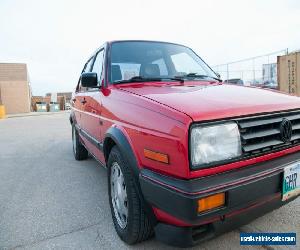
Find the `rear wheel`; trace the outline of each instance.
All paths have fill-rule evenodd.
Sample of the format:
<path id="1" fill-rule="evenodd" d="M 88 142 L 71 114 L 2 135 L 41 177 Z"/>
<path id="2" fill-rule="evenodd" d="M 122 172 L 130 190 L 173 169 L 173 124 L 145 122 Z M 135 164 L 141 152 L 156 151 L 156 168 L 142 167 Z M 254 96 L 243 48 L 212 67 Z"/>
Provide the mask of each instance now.
<path id="1" fill-rule="evenodd" d="M 117 147 L 114 146 L 111 151 L 108 161 L 108 179 L 109 201 L 111 209 L 112 217 L 115 228 L 120 238 L 128 244 L 134 244 L 146 240 L 153 234 L 153 229 L 147 216 L 143 208 L 143 203 L 139 197 L 137 188 L 134 184 L 134 178 L 129 168 Z"/>
<path id="2" fill-rule="evenodd" d="M 75 159 L 79 161 L 82 160 L 87 159 L 88 157 L 88 152 L 81 142 L 80 141 L 78 132 L 75 127 L 76 126 L 72 125 L 72 137 L 73 151 Z"/>

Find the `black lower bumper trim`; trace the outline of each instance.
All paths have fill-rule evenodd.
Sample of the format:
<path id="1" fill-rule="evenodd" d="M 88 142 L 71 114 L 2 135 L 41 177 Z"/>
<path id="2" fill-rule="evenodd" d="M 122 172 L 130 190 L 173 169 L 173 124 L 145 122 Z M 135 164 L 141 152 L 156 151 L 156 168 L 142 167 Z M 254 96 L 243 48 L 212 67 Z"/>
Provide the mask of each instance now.
<path id="1" fill-rule="evenodd" d="M 282 202 L 280 196 L 276 195 L 272 199 L 267 202 L 263 202 L 247 208 L 223 216 L 222 220 L 218 220 L 214 222 L 198 226 L 192 227 L 179 227 L 163 223 L 159 223 L 155 228 L 155 234 L 157 239 L 162 242 L 172 246 L 181 247 L 190 247 L 200 243 L 207 240 L 211 239 L 224 233 L 238 228 L 267 213 L 272 211 L 282 206 Z M 293 199 L 289 200 L 292 201 Z"/>
<path id="2" fill-rule="evenodd" d="M 281 193 L 282 188 L 283 172 L 285 166 L 294 162 L 299 161 L 300 157 L 300 152 L 282 156 L 282 157 L 263 162 L 228 172 L 222 173 L 216 175 L 189 180 L 178 179 L 156 173 L 146 169 L 142 170 L 140 176 L 140 183 L 143 194 L 146 200 L 153 206 L 191 225 L 199 225 L 213 217 L 220 217 L 251 205 L 270 196 Z M 197 203 L 200 198 L 219 192 L 226 192 L 226 203 L 223 207 L 200 214 L 197 211 Z M 286 203 L 279 199 L 282 205 Z"/>

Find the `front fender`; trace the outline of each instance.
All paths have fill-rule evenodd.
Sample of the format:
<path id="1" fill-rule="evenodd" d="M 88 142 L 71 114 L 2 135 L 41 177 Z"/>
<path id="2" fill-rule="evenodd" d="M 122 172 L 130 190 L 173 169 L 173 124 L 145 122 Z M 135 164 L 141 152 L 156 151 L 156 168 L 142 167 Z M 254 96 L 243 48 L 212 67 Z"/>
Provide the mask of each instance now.
<path id="1" fill-rule="evenodd" d="M 135 177 L 138 178 L 140 170 L 138 166 L 138 163 L 136 159 L 136 156 L 133 150 L 128 138 L 127 137 L 121 129 L 117 127 L 111 127 L 106 132 L 103 146 L 103 150 L 106 161 L 107 161 L 110 151 L 111 148 L 108 146 L 109 140 L 110 139 L 117 145 L 122 154 L 126 159 L 126 160 L 131 168 Z"/>
<path id="2" fill-rule="evenodd" d="M 107 161 L 111 147 L 111 139 L 119 149 L 126 163 L 129 166 L 133 176 L 135 186 L 140 199 L 142 202 L 144 210 L 147 214 L 153 226 L 157 223 L 157 221 L 152 208 L 146 201 L 142 193 L 139 180 L 140 170 L 135 153 L 134 152 L 128 138 L 120 128 L 116 127 L 111 127 L 106 132 L 103 146 L 103 150 L 106 161 Z"/>

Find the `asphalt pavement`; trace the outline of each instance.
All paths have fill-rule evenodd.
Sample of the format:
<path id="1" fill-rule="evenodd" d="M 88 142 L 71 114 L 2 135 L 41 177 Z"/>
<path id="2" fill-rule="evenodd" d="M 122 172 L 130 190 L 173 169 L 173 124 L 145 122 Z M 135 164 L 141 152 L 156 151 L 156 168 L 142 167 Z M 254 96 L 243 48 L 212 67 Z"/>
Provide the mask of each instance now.
<path id="1" fill-rule="evenodd" d="M 18 117 L 0 120 L 0 249 L 138 249 L 174 249 L 159 242 L 154 238 L 134 246 L 128 246 L 119 239 L 113 227 L 108 200 L 106 170 L 100 166 L 93 158 L 79 162 L 73 158 L 71 138 L 71 129 L 68 118 L 68 112 L 63 114 L 36 116 Z M 298 199 L 279 209 L 258 219 L 250 224 L 193 248 L 194 249 L 240 249 L 239 236 L 240 232 L 296 232 L 300 237 L 300 197 Z M 255 247 L 242 247 L 242 249 L 282 249 L 288 247 L 262 246 Z M 293 250 L 298 247 L 289 247 Z"/>

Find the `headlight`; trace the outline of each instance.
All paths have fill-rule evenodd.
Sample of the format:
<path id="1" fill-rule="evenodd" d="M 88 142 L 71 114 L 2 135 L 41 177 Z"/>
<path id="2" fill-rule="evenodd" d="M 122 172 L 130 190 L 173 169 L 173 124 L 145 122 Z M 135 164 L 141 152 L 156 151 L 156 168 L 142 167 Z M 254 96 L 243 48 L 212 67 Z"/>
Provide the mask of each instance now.
<path id="1" fill-rule="evenodd" d="M 214 162 L 222 161 L 231 159 L 241 155 L 241 143 L 239 131 L 237 124 L 233 122 L 228 122 L 219 125 L 203 126 L 196 126 L 192 128 L 190 137 L 191 145 L 190 143 L 191 151 L 191 162 L 193 166 L 204 164 L 208 164 Z"/>

